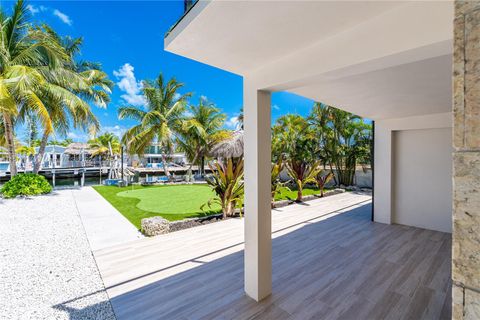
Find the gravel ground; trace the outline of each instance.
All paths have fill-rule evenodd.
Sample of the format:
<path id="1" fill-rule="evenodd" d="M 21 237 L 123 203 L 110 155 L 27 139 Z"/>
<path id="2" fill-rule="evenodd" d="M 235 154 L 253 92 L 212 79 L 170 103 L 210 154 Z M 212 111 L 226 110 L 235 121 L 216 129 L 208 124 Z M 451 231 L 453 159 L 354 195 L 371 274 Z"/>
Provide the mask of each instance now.
<path id="1" fill-rule="evenodd" d="M 72 195 L 72 191 L 62 190 L 47 196 L 42 196 L 29 199 L 0 200 L 0 319 L 115 319 L 115 317 L 94 259 Z"/>

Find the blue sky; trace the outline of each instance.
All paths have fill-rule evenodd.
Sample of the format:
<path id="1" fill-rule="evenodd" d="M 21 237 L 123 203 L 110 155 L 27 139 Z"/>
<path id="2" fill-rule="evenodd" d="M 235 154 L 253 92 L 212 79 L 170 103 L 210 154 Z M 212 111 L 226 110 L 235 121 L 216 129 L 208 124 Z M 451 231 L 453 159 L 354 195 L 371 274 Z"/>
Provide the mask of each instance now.
<path id="1" fill-rule="evenodd" d="M 29 2 L 32 15 L 32 21 L 37 23 L 44 22 L 50 24 L 59 34 L 85 38 L 81 59 L 100 62 L 109 76 L 116 84 L 112 94 L 112 102 L 104 109 L 92 107 L 102 125 L 103 131 L 110 131 L 119 134 L 133 123 L 126 120 L 118 120 L 117 109 L 128 102 L 141 103 L 139 96 L 139 81 L 146 79 L 154 79 L 161 71 L 166 78 L 174 77 L 185 84 L 183 92 L 193 92 L 191 103 L 196 104 L 201 96 L 205 96 L 226 113 L 228 118 L 226 126 L 232 128 L 242 103 L 242 77 L 163 51 L 163 35 L 177 20 L 183 14 L 183 0 L 175 1 L 147 1 L 143 2 L 111 1 L 33 1 Z M 295 112 L 304 115 L 308 113 L 313 103 L 312 101 L 289 93 L 275 93 L 272 97 L 272 119 L 289 112 Z M 88 138 L 85 133 L 74 131 L 69 137 L 82 141 Z M 3 5 L 10 7 L 13 3 L 0 0 Z"/>

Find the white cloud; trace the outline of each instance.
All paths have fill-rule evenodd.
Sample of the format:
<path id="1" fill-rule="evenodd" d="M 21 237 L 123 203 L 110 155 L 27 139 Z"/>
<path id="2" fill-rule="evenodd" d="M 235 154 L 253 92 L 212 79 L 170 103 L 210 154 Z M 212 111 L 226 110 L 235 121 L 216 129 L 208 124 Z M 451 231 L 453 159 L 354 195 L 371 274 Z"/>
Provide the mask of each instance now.
<path id="1" fill-rule="evenodd" d="M 72 132 L 72 131 L 67 133 L 67 138 L 74 140 L 74 142 L 84 142 L 88 140 L 88 135 L 84 133 L 76 132 Z"/>
<path id="2" fill-rule="evenodd" d="M 42 5 L 38 6 L 30 4 L 26 6 L 27 10 L 29 10 L 32 15 L 34 15 L 40 12 L 44 12 L 48 10 L 49 10 L 49 8 Z"/>
<path id="3" fill-rule="evenodd" d="M 37 14 L 41 12 L 48 12 L 53 15 L 60 19 L 62 22 L 70 26 L 74 23 L 73 22 L 71 18 L 66 14 L 57 9 L 55 9 L 41 5 L 39 6 L 31 4 L 30 4 L 26 6 L 27 10 L 29 10 L 32 15 L 32 16 Z"/>
<path id="4" fill-rule="evenodd" d="M 53 11 L 53 15 L 54 15 L 60 19 L 61 21 L 70 26 L 74 23 L 73 22 L 70 18 L 69 16 L 62 12 L 57 9 L 54 9 Z"/>
<path id="5" fill-rule="evenodd" d="M 38 13 L 39 11 L 40 13 L 40 9 L 37 6 L 29 4 L 26 8 L 29 10 L 32 15 L 34 15 Z"/>
<path id="6" fill-rule="evenodd" d="M 112 133 L 121 139 L 126 130 L 127 129 L 119 125 L 114 125 L 116 126 L 106 126 L 102 127 L 102 133 L 104 133 L 108 132 Z"/>
<path id="7" fill-rule="evenodd" d="M 68 132 L 67 134 L 67 138 L 74 139 L 74 140 L 78 138 L 79 137 L 76 133 L 72 132 Z"/>
<path id="8" fill-rule="evenodd" d="M 234 116 L 227 119 L 225 123 L 225 126 L 230 129 L 236 130 L 240 129 L 241 125 L 239 121 L 238 116 Z"/>
<path id="9" fill-rule="evenodd" d="M 276 104 L 274 104 L 270 107 L 275 110 L 279 110 L 281 108 Z"/>
<path id="10" fill-rule="evenodd" d="M 134 72 L 134 67 L 128 63 L 126 63 L 118 70 L 113 71 L 114 76 L 119 80 L 117 84 L 121 91 L 125 92 L 125 94 L 122 94 L 121 97 L 125 102 L 134 106 L 143 106 L 146 102 L 141 92 L 142 85 L 140 81 L 137 81 Z"/>

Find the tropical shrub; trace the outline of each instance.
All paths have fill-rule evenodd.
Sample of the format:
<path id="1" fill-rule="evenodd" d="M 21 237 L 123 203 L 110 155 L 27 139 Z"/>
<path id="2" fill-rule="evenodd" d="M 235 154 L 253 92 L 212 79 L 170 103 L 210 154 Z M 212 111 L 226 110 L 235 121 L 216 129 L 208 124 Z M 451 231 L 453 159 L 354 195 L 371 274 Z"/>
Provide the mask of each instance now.
<path id="1" fill-rule="evenodd" d="M 324 170 L 320 170 L 315 177 L 315 181 L 320 191 L 320 196 L 323 197 L 324 195 L 324 189 L 326 184 L 333 179 L 334 175 L 335 174 L 331 171 L 330 171 L 326 174 L 325 175 Z"/>
<path id="2" fill-rule="evenodd" d="M 280 178 L 280 174 L 284 167 L 283 161 L 282 161 L 281 157 L 277 162 L 272 165 L 271 174 L 271 207 L 274 208 L 275 197 L 276 195 L 281 193 L 281 187 L 285 187 L 286 183 L 287 182 L 282 182 Z M 287 186 L 287 190 L 290 190 Z"/>
<path id="3" fill-rule="evenodd" d="M 212 176 L 206 179 L 207 183 L 211 186 L 216 195 L 216 196 L 200 207 L 202 211 L 207 205 L 210 209 L 214 203 L 218 204 L 222 207 L 223 219 L 229 216 L 233 216 L 235 208 L 238 204 L 242 203 L 244 194 L 244 185 L 243 178 L 244 174 L 243 170 L 244 162 L 243 158 L 235 159 L 229 158 L 226 163 L 218 162 L 213 166 L 209 166 L 212 172 Z"/>
<path id="4" fill-rule="evenodd" d="M 318 162 L 311 163 L 304 161 L 300 159 L 290 159 L 287 163 L 287 171 L 290 176 L 293 180 L 296 185 L 297 189 L 297 196 L 296 201 L 300 203 L 303 199 L 303 189 L 306 184 L 316 182 L 315 178 L 320 170 L 319 167 L 320 163 Z"/>
<path id="5" fill-rule="evenodd" d="M 0 193 L 6 198 L 13 198 L 20 195 L 33 195 L 46 194 L 52 192 L 52 187 L 44 177 L 40 175 L 29 173 L 25 174 L 19 174 L 15 176 L 9 181 L 0 189 Z"/>
<path id="6" fill-rule="evenodd" d="M 320 169 L 320 162 L 317 158 L 318 150 L 318 146 L 316 133 L 312 128 L 309 122 L 304 118 L 299 115 L 289 114 L 279 118 L 273 128 L 272 147 L 272 158 L 277 159 L 286 158 L 286 166 L 288 174 L 293 180 L 297 188 L 297 196 L 296 201 L 301 202 L 303 198 L 303 189 L 306 184 L 311 183 L 315 183 L 315 177 L 318 173 Z"/>

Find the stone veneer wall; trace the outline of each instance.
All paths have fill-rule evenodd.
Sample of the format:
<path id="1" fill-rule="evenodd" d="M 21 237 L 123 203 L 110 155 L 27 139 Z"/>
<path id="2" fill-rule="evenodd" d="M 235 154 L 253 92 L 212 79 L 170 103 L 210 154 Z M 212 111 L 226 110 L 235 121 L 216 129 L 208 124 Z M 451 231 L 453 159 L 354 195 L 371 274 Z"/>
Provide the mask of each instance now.
<path id="1" fill-rule="evenodd" d="M 452 266 L 453 288 L 453 319 L 480 319 L 480 1 L 461 1 L 455 0 L 454 38 L 454 58 L 453 93 L 454 124 L 453 141 L 454 153 L 453 184 L 453 262 Z"/>

